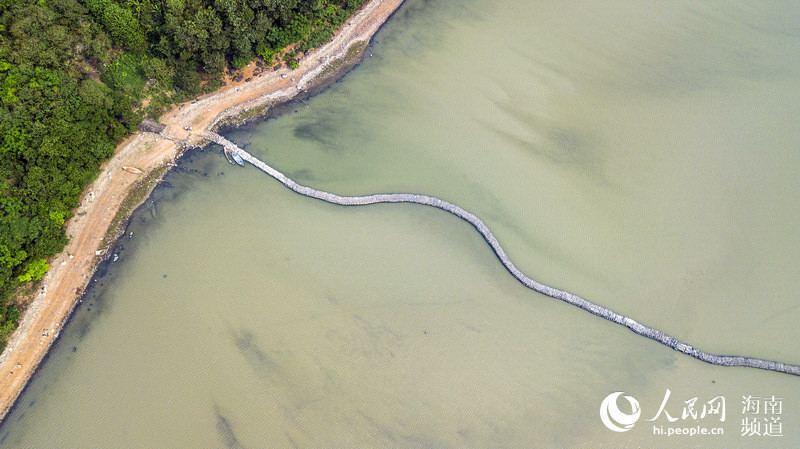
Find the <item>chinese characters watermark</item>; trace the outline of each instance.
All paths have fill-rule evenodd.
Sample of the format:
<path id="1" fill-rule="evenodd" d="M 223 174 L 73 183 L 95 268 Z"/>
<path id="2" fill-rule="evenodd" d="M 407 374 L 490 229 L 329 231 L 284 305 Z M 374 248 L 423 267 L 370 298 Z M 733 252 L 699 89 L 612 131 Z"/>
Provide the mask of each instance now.
<path id="1" fill-rule="evenodd" d="M 752 436 L 773 437 L 779 437 L 783 436 L 783 424 L 782 417 L 783 409 L 782 398 L 778 398 L 774 396 L 766 397 L 762 397 L 749 395 L 747 396 L 742 396 L 742 413 L 741 436 L 754 437 Z"/>
<path id="2" fill-rule="evenodd" d="M 607 428 L 615 432 L 626 432 L 632 429 L 640 417 L 653 416 L 645 421 L 653 423 L 652 428 L 653 435 L 677 436 L 682 435 L 692 436 L 698 435 L 721 436 L 726 432 L 722 425 L 726 422 L 729 412 L 725 396 L 720 395 L 709 398 L 689 397 L 672 398 L 672 390 L 667 388 L 657 410 L 654 405 L 647 412 L 641 408 L 637 399 L 620 391 L 608 395 L 603 400 L 600 409 L 601 421 Z M 784 437 L 783 399 L 774 395 L 768 396 L 758 396 L 748 395 L 742 397 L 740 410 L 742 415 L 740 437 Z M 624 404 L 621 408 L 618 399 Z"/>

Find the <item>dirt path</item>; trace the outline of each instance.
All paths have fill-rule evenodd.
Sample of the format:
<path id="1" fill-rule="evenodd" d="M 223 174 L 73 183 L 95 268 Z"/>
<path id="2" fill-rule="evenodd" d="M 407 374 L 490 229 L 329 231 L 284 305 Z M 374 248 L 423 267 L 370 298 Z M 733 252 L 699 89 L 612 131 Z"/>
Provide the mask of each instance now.
<path id="1" fill-rule="evenodd" d="M 33 300 L 0 358 L 0 416 L 4 418 L 60 332 L 101 258 L 96 252 L 103 251 L 102 244 L 112 222 L 127 195 L 144 175 L 128 173 L 120 168 L 124 165 L 138 167 L 148 173 L 175 159 L 181 150 L 178 144 L 153 134 L 138 132 L 123 142 L 110 160 L 105 163 L 97 180 L 86 189 L 74 218 L 67 223 L 67 231 L 70 241 L 63 252 L 50 261 L 50 270 L 43 280 L 41 289 Z M 203 143 L 197 133 L 216 124 L 219 120 L 259 105 L 285 101 L 313 85 L 333 62 L 345 57 L 351 46 L 368 41 L 381 25 L 401 4 L 403 0 L 372 0 L 347 22 L 328 44 L 304 57 L 295 71 L 285 68 L 253 77 L 250 82 L 229 83 L 224 89 L 176 107 L 160 119 L 167 127 L 164 133 L 195 145 Z M 255 68 L 254 64 L 245 68 L 244 72 L 249 75 Z M 193 132 L 185 131 L 184 126 L 192 126 Z"/>

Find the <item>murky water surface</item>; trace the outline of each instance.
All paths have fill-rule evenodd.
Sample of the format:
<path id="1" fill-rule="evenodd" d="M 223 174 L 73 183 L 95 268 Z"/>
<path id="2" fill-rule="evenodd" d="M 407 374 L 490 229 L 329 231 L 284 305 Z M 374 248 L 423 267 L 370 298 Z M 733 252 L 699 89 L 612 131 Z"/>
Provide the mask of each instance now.
<path id="1" fill-rule="evenodd" d="M 788 447 L 800 445 L 800 378 L 755 370 L 713 367 L 683 356 L 579 310 L 527 290 L 507 274 L 472 227 L 443 212 L 409 204 L 347 209 L 298 196 L 257 170 L 229 166 L 214 148 L 189 155 L 130 224 L 135 238 L 121 242 L 120 257 L 94 285 L 49 358 L 0 430 L 3 447 L 601 447 Z M 437 195 L 483 217 L 521 269 L 538 280 L 579 294 L 711 352 L 800 362 L 800 52 L 800 3 L 791 1 L 584 2 L 474 0 L 442 2 L 410 0 L 383 29 L 362 65 L 323 94 L 298 104 L 285 116 L 230 133 L 229 138 L 302 183 L 341 194 L 406 191 Z M 642 418 L 625 434 L 607 430 L 598 413 L 602 399 L 618 390 L 638 399 Z M 725 397 L 726 417 L 681 414 L 694 397 L 697 411 L 717 396 Z M 758 415 L 743 414 L 742 395 L 781 398 L 781 415 L 762 401 Z M 723 436 L 665 436 L 657 430 L 697 426 L 723 429 Z M 759 419 L 759 430 L 784 436 L 741 436 L 743 419 Z M 663 413 L 653 422 L 668 388 L 672 393 Z"/>

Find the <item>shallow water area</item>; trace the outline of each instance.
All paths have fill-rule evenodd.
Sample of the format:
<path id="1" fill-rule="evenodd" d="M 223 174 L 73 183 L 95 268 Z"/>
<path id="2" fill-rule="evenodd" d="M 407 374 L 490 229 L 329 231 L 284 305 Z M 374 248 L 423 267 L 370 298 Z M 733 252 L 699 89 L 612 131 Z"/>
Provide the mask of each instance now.
<path id="1" fill-rule="evenodd" d="M 120 241 L 119 258 L 93 286 L 40 371 L 0 429 L 3 447 L 342 447 L 790 447 L 800 442 L 800 380 L 789 375 L 706 365 L 520 285 L 504 269 L 473 227 L 443 212 L 411 204 L 342 208 L 299 196 L 252 167 L 231 167 L 213 146 L 187 155 L 131 220 L 132 239 Z M 283 116 L 227 133 L 228 138 L 301 183 L 343 195 L 383 192 L 415 192 L 438 196 L 475 213 L 487 223 L 517 265 L 532 278 L 582 296 L 714 353 L 737 354 L 800 363 L 800 327 L 800 202 L 800 99 L 800 6 L 793 2 L 632 2 L 611 7 L 589 2 L 436 2 L 409 0 L 381 31 L 360 66 L 322 94 L 298 103 Z M 742 436 L 742 395 L 782 398 L 782 437 Z M 643 417 L 625 434 L 608 431 L 597 415 L 602 399 L 619 390 L 638 399 Z M 651 421 L 669 388 L 668 413 L 679 418 L 688 399 L 697 398 L 697 406 L 724 395 L 728 416 Z M 723 436 L 665 436 L 655 428 L 700 426 L 724 428 Z"/>

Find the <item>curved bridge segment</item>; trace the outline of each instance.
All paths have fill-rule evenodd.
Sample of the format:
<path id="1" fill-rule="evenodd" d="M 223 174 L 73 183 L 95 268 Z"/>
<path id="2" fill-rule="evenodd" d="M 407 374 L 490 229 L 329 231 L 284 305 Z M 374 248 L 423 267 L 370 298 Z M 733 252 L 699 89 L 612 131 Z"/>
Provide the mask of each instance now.
<path id="1" fill-rule="evenodd" d="M 274 178 L 295 192 L 305 196 L 322 200 L 336 205 L 355 206 L 383 203 L 414 203 L 434 207 L 448 212 L 470 223 L 482 235 L 506 269 L 522 284 L 535 291 L 578 307 L 592 314 L 626 327 L 635 333 L 655 341 L 687 355 L 711 364 L 723 366 L 743 366 L 785 373 L 800 376 L 800 366 L 796 365 L 742 356 L 730 356 L 709 354 L 680 341 L 661 331 L 642 324 L 602 306 L 595 304 L 569 292 L 542 284 L 527 276 L 514 265 L 496 238 L 482 220 L 475 215 L 454 204 L 432 196 L 404 193 L 391 193 L 362 196 L 341 196 L 298 184 L 279 171 L 253 156 L 218 134 L 206 131 L 200 135 L 223 146 L 226 150 L 236 152 L 245 160 Z"/>

